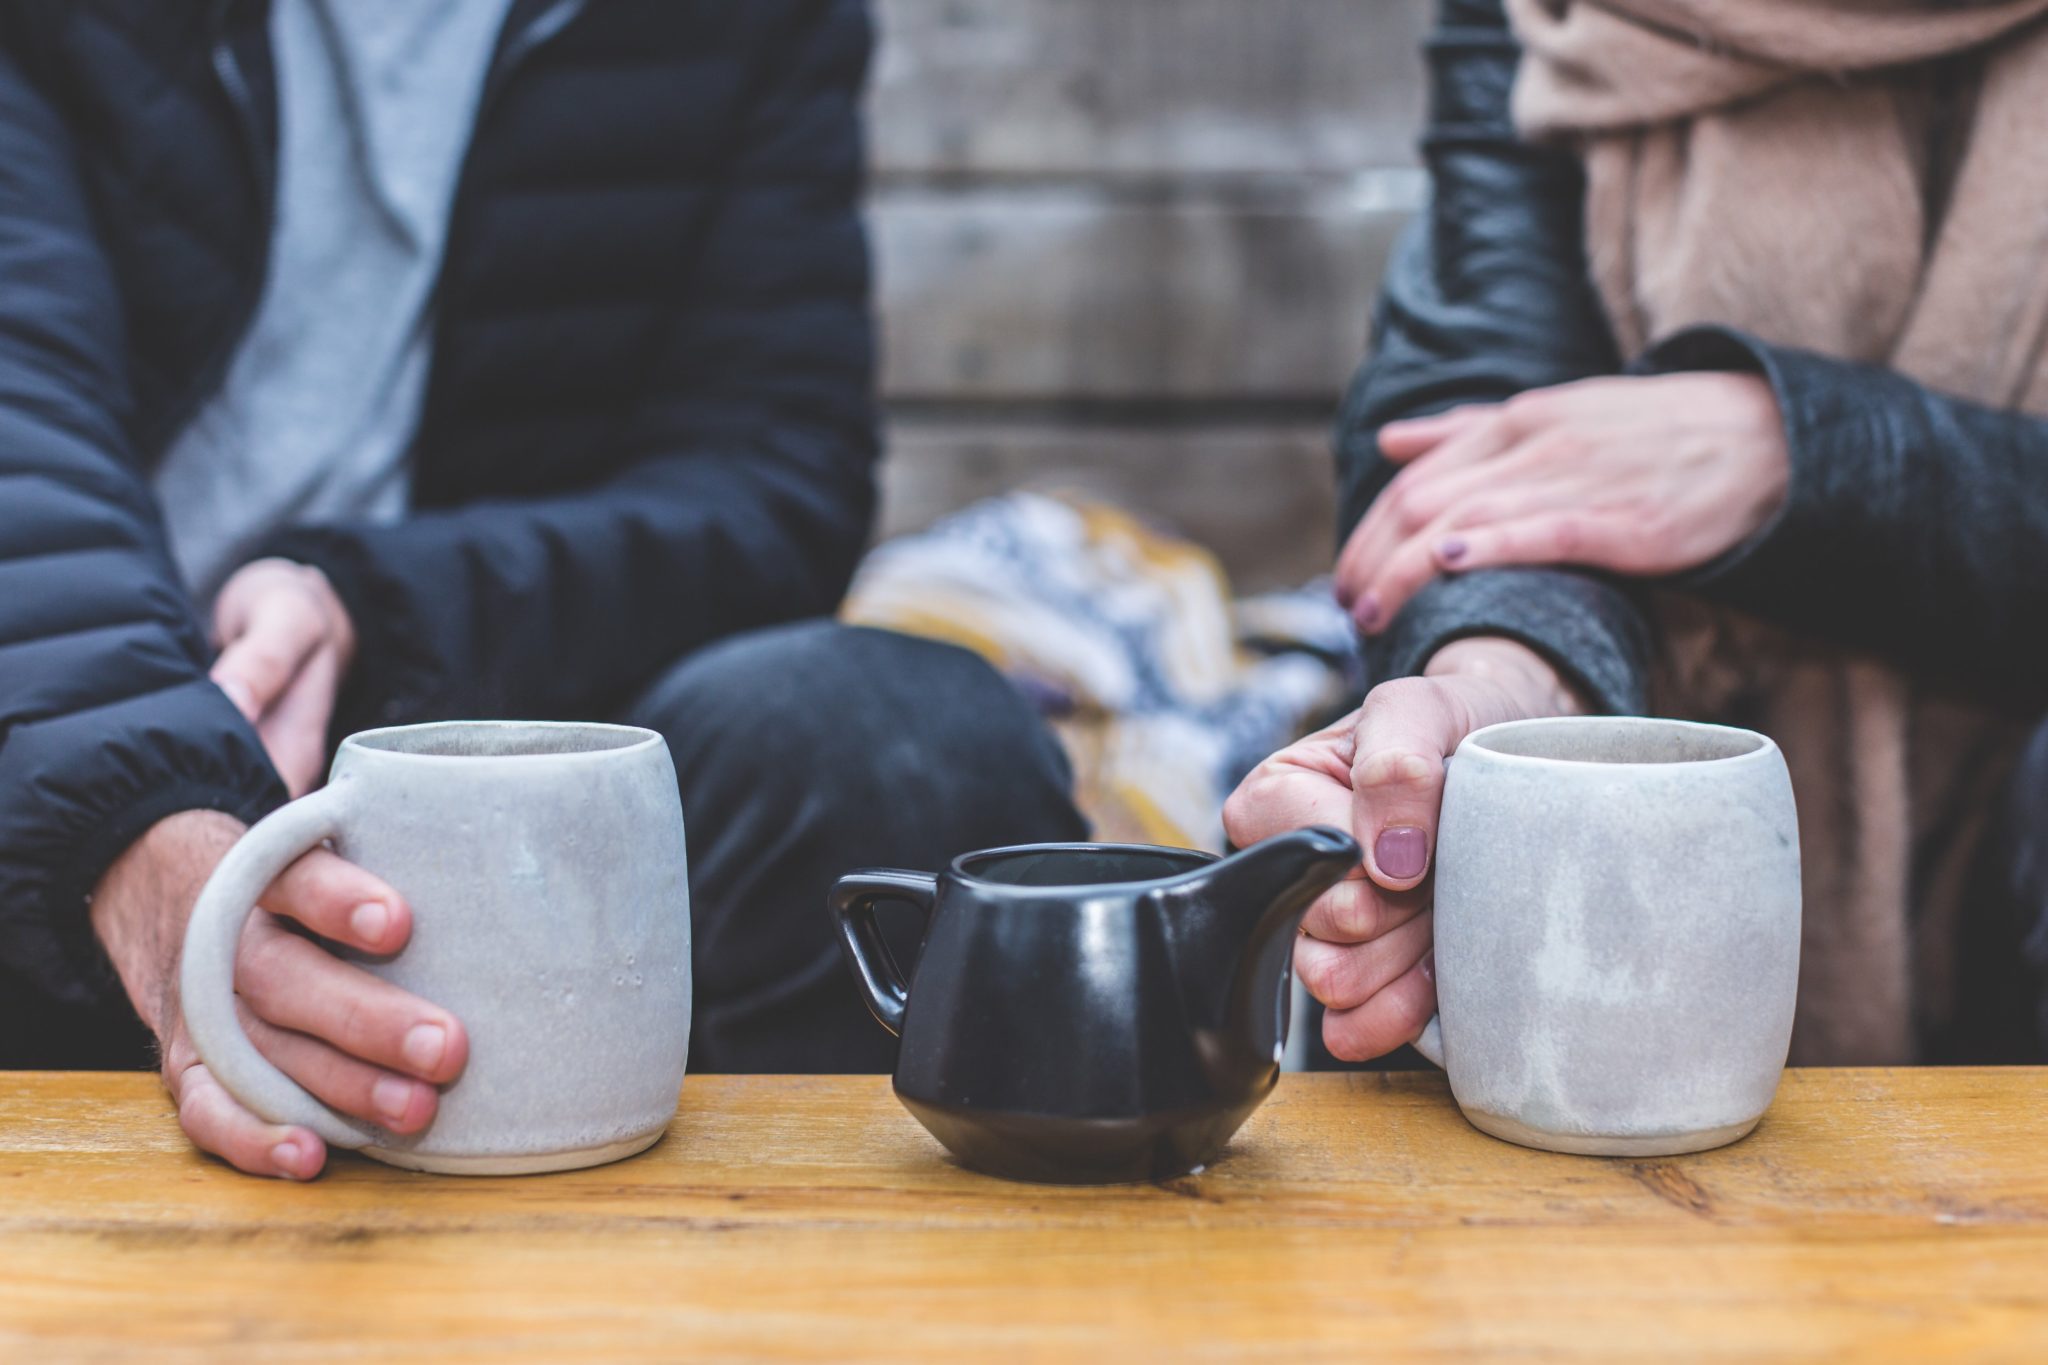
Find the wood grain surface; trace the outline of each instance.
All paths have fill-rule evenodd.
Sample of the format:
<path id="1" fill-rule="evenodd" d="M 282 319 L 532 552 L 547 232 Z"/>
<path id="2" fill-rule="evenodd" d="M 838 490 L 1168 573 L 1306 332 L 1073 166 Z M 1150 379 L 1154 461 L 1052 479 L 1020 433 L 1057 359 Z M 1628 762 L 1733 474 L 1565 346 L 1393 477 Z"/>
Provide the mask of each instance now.
<path id="1" fill-rule="evenodd" d="M 1420 52 L 1436 0 L 878 0 L 875 7 L 881 39 L 869 97 L 874 165 L 880 177 L 1131 178 L 1351 174 L 1363 166 L 1410 164 L 1425 85 Z"/>
<path id="2" fill-rule="evenodd" d="M 1083 189 L 1030 189 L 974 193 L 906 193 L 877 197 L 870 214 L 885 323 L 883 390 L 896 403 L 1087 400 L 1135 403 L 1246 401 L 1293 404 L 1328 423 L 1343 385 L 1365 349 L 1370 300 L 1408 209 L 1371 194 L 1337 190 L 1311 199 L 1289 196 L 1265 202 L 1194 193 L 1172 202 L 1127 202 Z"/>
<path id="3" fill-rule="evenodd" d="M 1036 458 L 1068 467 L 1082 451 L 1103 469 L 1083 484 L 1213 549 L 1239 586 L 1255 590 L 1327 570 L 1334 513 L 1328 434 L 1342 388 L 1365 351 L 1370 304 L 1396 234 L 1427 195 L 1417 149 L 1427 84 L 1420 49 L 1435 0 L 876 0 L 880 39 L 868 103 L 872 177 L 870 208 L 886 396 L 898 465 L 885 473 L 882 533 L 917 527 L 997 486 L 1047 480 Z M 1315 469 L 1287 456 L 1311 427 L 1320 448 Z M 1180 485 L 1157 479 L 1162 448 L 1188 480 Z M 1198 426 L 1223 430 L 1218 441 L 1181 440 Z M 1098 440 L 1106 428 L 1132 439 Z"/>
<path id="4" fill-rule="evenodd" d="M 1561 1157 L 1505 1146 L 1463 1125 L 1437 1075 L 1290 1075 L 1211 1172 L 1162 1186 L 1074 1189 L 1007 1184 L 957 1169 L 873 1078 L 691 1078 L 671 1134 L 647 1155 L 609 1168 L 557 1176 L 475 1180 L 409 1174 L 343 1156 L 317 1184 L 296 1186 L 241 1177 L 190 1152 L 149 1076 L 0 1074 L 0 1359 L 13 1360 L 558 1360 L 1007 1358 L 2048 1360 L 2048 1072 L 2018 1070 L 1794 1071 L 1756 1135 L 1720 1152 L 1654 1162 Z"/>
<path id="5" fill-rule="evenodd" d="M 1329 569 L 1335 555 L 1334 470 L 1327 423 L 1189 423 L 1123 424 L 1078 422 L 1056 427 L 1031 421 L 903 419 L 895 427 L 891 457 L 881 468 L 885 536 L 918 529 L 965 504 L 1020 488 L 1078 493 L 1137 509 L 1190 537 L 1236 569 L 1232 584 L 1241 593 L 1296 586 Z"/>

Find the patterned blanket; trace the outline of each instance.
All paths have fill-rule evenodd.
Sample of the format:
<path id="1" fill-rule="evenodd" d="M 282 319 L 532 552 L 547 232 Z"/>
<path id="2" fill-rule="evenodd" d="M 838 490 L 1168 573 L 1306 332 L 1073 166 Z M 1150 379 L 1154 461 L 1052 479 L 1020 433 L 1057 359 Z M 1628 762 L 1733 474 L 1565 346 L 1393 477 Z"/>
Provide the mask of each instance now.
<path id="1" fill-rule="evenodd" d="M 1208 552 L 1106 505 L 1067 495 L 1019 492 L 979 503 L 925 530 L 884 544 L 867 556 L 842 613 L 846 620 L 953 642 L 985 656 L 1039 704 L 1075 763 L 1078 801 L 1101 839 L 1222 849 L 1221 802 L 1253 765 L 1364 690 L 1355 634 L 1324 582 L 1233 602 L 1222 568 Z"/>

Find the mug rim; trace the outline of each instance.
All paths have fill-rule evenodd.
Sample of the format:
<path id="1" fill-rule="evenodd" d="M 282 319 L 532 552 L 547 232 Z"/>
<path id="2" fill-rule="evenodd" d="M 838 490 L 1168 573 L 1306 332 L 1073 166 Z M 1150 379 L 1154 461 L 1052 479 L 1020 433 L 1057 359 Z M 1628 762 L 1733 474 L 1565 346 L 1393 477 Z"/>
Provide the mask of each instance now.
<path id="1" fill-rule="evenodd" d="M 959 882 L 1001 894 L 1039 896 L 1048 891 L 1110 893 L 1122 889 L 1171 883 L 1193 875 L 1222 860 L 1219 855 L 1200 849 L 1161 845 L 1089 841 L 1017 844 L 974 850 L 956 856 L 948 865 L 948 875 Z M 1001 857 L 1046 853 L 1163 855 L 1192 860 L 1194 864 L 1182 871 L 1163 876 L 1121 881 L 1067 882 L 1048 884 L 1032 884 L 998 881 L 977 876 L 965 868 L 969 862 Z"/>
<path id="2" fill-rule="evenodd" d="M 1495 723 L 1470 732 L 1459 744 L 1455 756 L 1463 756 L 1469 747 L 1474 755 L 1505 764 L 1597 770 L 1601 769 L 1682 771 L 1708 769 L 1747 762 L 1768 761 L 1779 749 L 1769 735 L 1743 727 L 1662 717 L 1588 715 L 1533 717 Z M 1724 736 L 1737 736 L 1756 741 L 1752 747 L 1738 752 L 1700 758 L 1636 761 L 1529 755 L 1500 749 L 1486 742 L 1491 737 L 1507 733 L 1581 727 L 1592 723 L 1620 728 Z"/>
<path id="3" fill-rule="evenodd" d="M 492 719 L 457 719 L 377 727 L 349 734 L 337 748 L 337 758 L 348 750 L 364 756 L 429 763 L 527 762 L 577 760 L 593 761 L 633 755 L 665 742 L 658 732 L 643 727 L 604 722 Z M 616 736 L 621 741 L 600 747 L 542 752 L 472 753 L 424 752 L 375 742 L 394 736 L 415 736 L 436 732 L 580 732 Z"/>

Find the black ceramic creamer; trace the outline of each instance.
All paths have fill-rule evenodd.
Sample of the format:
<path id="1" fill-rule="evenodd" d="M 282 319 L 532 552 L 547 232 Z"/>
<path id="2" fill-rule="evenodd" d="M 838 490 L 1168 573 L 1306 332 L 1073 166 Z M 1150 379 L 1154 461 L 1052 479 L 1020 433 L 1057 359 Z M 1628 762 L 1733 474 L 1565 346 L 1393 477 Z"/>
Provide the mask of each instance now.
<path id="1" fill-rule="evenodd" d="M 894 1086 L 904 1105 L 963 1163 L 988 1173 L 1026 1180 L 1087 1183 L 1164 1179 L 1209 1162 L 1275 1085 L 1286 1026 L 1288 969 L 1299 920 L 1316 897 L 1360 863 L 1360 848 L 1347 834 L 1320 828 L 1292 831 L 1222 860 L 1191 850 L 1123 845 L 1029 845 L 963 855 L 942 875 L 865 869 L 841 878 L 829 898 L 845 954 L 878 1020 L 902 1039 Z M 913 983 L 906 983 L 877 928 L 874 906 L 885 899 L 912 902 L 929 919 Z"/>

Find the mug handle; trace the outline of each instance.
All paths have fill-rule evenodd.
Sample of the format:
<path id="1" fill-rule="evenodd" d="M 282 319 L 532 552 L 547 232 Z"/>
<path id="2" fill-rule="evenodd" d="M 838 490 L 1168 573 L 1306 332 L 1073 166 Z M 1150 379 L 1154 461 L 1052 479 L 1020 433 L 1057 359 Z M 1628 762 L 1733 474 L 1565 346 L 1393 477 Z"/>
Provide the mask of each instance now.
<path id="1" fill-rule="evenodd" d="M 308 1127 L 332 1145 L 357 1149 L 378 1140 L 376 1131 L 342 1115 L 313 1097 L 263 1056 L 245 1034 L 236 1015 L 234 969 L 240 935 L 262 892 L 298 857 L 338 834 L 346 816 L 345 783 L 337 783 L 282 807 L 251 827 L 220 861 L 199 896 L 187 926 L 180 975 L 181 1003 L 185 1026 L 200 1059 L 230 1094 L 268 1122 Z"/>
<path id="2" fill-rule="evenodd" d="M 887 900 L 905 901 L 920 908 L 928 922 L 936 901 L 938 878 L 928 873 L 890 869 L 865 869 L 841 877 L 828 895 L 828 906 L 836 924 L 845 961 L 860 981 L 867 1005 L 877 1020 L 892 1034 L 900 1036 L 910 990 L 890 948 L 881 935 L 875 913 L 876 902 Z"/>
<path id="3" fill-rule="evenodd" d="M 1427 1060 L 1440 1068 L 1445 1068 L 1440 1012 L 1433 1014 L 1411 1046 Z"/>

